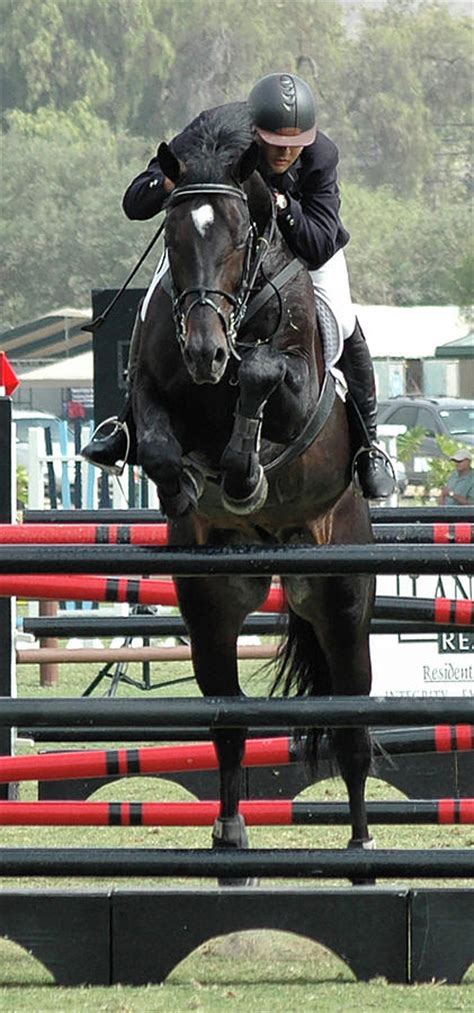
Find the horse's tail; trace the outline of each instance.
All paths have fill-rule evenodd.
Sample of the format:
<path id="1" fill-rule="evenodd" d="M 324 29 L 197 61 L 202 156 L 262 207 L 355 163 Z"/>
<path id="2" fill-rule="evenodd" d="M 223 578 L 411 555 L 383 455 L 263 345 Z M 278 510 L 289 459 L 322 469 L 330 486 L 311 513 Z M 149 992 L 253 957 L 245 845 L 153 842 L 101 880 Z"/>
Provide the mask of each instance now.
<path id="1" fill-rule="evenodd" d="M 327 696 L 331 694 L 331 684 L 330 673 L 326 658 L 311 624 L 299 616 L 289 607 L 288 630 L 287 635 L 281 646 L 277 659 L 277 670 L 271 690 L 271 696 L 278 691 L 285 697 L 293 693 L 298 696 Z M 331 760 L 332 756 L 331 741 L 331 730 L 319 728 L 298 729 L 295 733 L 295 737 L 298 741 L 305 735 L 304 758 L 314 775 L 316 773 L 321 741 L 325 736 L 325 756 Z"/>

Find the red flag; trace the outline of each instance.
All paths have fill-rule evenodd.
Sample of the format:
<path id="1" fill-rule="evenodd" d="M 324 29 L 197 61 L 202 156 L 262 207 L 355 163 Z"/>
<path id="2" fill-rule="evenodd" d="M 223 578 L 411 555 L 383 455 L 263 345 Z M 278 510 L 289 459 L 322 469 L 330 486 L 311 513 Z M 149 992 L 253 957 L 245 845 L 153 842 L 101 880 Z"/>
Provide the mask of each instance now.
<path id="1" fill-rule="evenodd" d="M 20 381 L 9 361 L 5 352 L 0 352 L 0 388 L 4 387 L 7 397 L 14 393 L 20 382 Z"/>

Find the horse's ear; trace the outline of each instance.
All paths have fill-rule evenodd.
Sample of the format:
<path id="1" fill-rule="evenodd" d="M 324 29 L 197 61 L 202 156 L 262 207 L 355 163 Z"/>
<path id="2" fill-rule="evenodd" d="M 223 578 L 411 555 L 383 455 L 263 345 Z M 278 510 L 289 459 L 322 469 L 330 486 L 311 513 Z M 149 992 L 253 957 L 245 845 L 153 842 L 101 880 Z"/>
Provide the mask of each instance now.
<path id="1" fill-rule="evenodd" d="M 161 142 L 158 148 L 157 155 L 160 167 L 165 176 L 175 184 L 178 182 L 182 169 L 181 164 L 177 158 L 166 143 L 167 142 Z"/>
<path id="2" fill-rule="evenodd" d="M 259 146 L 256 141 L 252 141 L 248 148 L 243 152 L 234 165 L 232 174 L 237 181 L 241 183 L 245 182 L 256 169 L 258 164 L 260 151 Z"/>

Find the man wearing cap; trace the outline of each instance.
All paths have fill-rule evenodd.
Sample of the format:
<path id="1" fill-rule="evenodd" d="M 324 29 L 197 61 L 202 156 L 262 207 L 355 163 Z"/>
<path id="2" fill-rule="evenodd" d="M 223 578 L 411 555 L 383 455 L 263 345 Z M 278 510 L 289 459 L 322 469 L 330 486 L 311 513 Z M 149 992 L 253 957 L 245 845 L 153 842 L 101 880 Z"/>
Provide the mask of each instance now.
<path id="1" fill-rule="evenodd" d="M 443 505 L 470 505 L 474 504 L 474 473 L 471 467 L 471 456 L 468 450 L 457 450 L 449 459 L 456 463 L 456 468 L 449 477 L 446 484 L 441 491 L 440 502 Z"/>
<path id="2" fill-rule="evenodd" d="M 274 194 L 277 224 L 291 252 L 305 264 L 310 272 L 315 291 L 333 311 L 342 341 L 342 354 L 338 362 L 365 426 L 366 434 L 365 446 L 357 456 L 357 474 L 365 498 L 387 497 L 393 490 L 393 479 L 385 455 L 375 446 L 377 405 L 373 367 L 369 351 L 353 307 L 344 252 L 349 236 L 339 217 L 340 200 L 337 176 L 338 150 L 333 141 L 317 128 L 314 96 L 306 82 L 291 73 L 274 73 L 261 78 L 252 90 L 246 103 L 233 103 L 221 108 L 229 110 L 229 117 L 240 113 L 247 125 L 249 141 L 255 136 L 261 147 L 259 171 Z M 124 210 L 129 219 L 149 219 L 161 211 L 174 183 L 163 175 L 158 159 L 154 156 L 145 171 L 133 180 L 125 192 L 123 203 Z M 111 436 L 106 439 L 94 438 L 81 452 L 92 463 L 114 470 L 115 461 L 126 456 L 127 434 L 134 423 L 129 398 Z M 185 155 L 191 134 L 204 122 L 210 111 L 204 111 L 169 144 L 173 152 L 179 158 Z M 151 294 L 168 267 L 166 252 L 154 276 L 141 310 L 143 321 Z M 131 383 L 136 353 L 138 323 L 132 336 L 129 377 Z"/>

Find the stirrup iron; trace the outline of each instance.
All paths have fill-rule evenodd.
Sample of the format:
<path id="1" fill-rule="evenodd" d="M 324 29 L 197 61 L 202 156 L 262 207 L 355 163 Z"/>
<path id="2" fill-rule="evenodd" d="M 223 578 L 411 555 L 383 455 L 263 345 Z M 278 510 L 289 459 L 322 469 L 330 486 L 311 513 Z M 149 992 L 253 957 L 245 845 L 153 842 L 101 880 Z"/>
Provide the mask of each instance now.
<path id="1" fill-rule="evenodd" d="M 113 416 L 104 420 L 97 426 L 92 435 L 90 442 L 92 443 L 97 436 L 104 427 L 110 424 L 115 425 L 109 437 L 113 437 L 119 430 L 125 434 L 126 442 L 126 451 L 122 460 L 114 464 L 103 464 L 99 462 L 94 462 L 94 466 L 99 468 L 106 473 L 116 476 L 121 476 L 123 473 L 127 464 L 130 450 L 131 442 L 129 427 L 126 421 L 122 421 L 117 417 Z"/>

